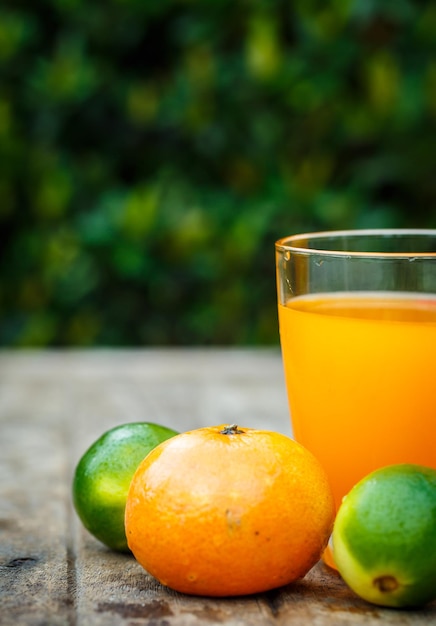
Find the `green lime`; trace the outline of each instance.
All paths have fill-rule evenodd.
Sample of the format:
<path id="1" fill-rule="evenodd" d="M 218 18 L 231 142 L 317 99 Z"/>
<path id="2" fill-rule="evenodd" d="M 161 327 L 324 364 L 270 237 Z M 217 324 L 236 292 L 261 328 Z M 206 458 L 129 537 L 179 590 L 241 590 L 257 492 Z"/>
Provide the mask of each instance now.
<path id="1" fill-rule="evenodd" d="M 384 467 L 370 474 L 353 487 L 340 506 L 333 530 L 333 553 L 337 568 L 345 581 L 360 597 L 374 604 L 393 607 L 419 607 L 436 598 L 436 469 L 408 464 L 401 464 Z"/>
<path id="2" fill-rule="evenodd" d="M 151 450 L 163 441 L 177 434 L 174 430 L 156 424 L 144 422 L 135 422 L 123 424 L 109 430 L 93 443 L 80 459 L 75 471 L 72 488 L 74 507 L 83 524 L 93 536 L 112 549 L 119 551 L 128 551 L 124 527 L 124 514 L 127 495 L 131 479 L 139 464 Z"/>

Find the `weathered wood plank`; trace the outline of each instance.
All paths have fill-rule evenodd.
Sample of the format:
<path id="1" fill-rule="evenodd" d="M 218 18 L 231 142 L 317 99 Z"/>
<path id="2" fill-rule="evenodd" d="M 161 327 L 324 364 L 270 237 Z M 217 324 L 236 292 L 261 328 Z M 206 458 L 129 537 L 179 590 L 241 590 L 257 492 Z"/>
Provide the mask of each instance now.
<path id="1" fill-rule="evenodd" d="M 67 496 L 66 481 L 67 475 L 66 448 L 62 430 L 52 421 L 44 418 L 44 402 L 37 402 L 20 410 L 12 405 L 7 413 L 3 412 L 0 424 L 0 442 L 0 588 L 1 608 L 0 623 L 6 625 L 44 624 L 49 616 L 52 624 L 66 625 L 71 623 L 72 611 L 72 595 L 69 587 L 70 575 L 68 541 L 68 519 L 65 504 Z M 17 386 L 16 393 L 25 396 L 30 392 L 26 384 Z M 38 388 L 33 395 L 34 400 L 43 395 L 43 388 Z"/>
<path id="2" fill-rule="evenodd" d="M 302 581 L 279 590 L 246 598 L 218 599 L 183 596 L 164 588 L 146 574 L 131 556 L 113 553 L 97 542 L 83 529 L 71 506 L 71 478 L 76 463 L 89 444 L 105 430 L 119 423 L 138 420 L 155 421 L 182 430 L 224 422 L 237 422 L 241 425 L 275 429 L 290 435 L 290 429 L 280 356 L 277 350 L 178 350 L 0 353 L 0 625 L 131 626 L 138 624 L 153 626 L 197 626 L 201 624 L 224 624 L 228 626 L 299 626 L 306 623 L 316 626 L 380 625 L 389 626 L 436 624 L 436 603 L 421 611 L 395 611 L 374 607 L 355 597 L 338 576 L 319 563 Z"/>

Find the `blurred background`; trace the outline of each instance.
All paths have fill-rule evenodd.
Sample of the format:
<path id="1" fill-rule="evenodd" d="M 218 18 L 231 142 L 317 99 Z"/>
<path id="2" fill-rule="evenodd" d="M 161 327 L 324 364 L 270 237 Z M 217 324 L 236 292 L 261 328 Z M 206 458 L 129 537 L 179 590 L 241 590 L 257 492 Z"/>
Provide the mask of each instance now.
<path id="1" fill-rule="evenodd" d="M 436 4 L 398 0 L 294 0 L 38 0 L 3 0 L 0 11 L 0 345 L 14 347 L 188 345 L 278 345 L 273 241 L 282 236 L 317 229 L 384 227 L 436 227 Z"/>

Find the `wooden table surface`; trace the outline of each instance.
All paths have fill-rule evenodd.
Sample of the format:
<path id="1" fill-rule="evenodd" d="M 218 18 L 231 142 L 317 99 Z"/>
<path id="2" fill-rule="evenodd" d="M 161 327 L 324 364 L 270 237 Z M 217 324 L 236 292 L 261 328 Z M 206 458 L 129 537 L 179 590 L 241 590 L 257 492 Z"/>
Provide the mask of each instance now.
<path id="1" fill-rule="evenodd" d="M 227 422 L 275 430 L 291 435 L 279 350 L 196 349 L 176 350 L 39 352 L 1 352 L 0 360 L 0 624 L 6 626 L 36 625 L 193 626 L 201 624 L 250 625 L 389 625 L 396 626 L 436 624 L 436 602 L 419 611 L 397 611 L 373 606 L 356 597 L 336 574 L 320 563 L 301 581 L 280 589 L 250 597 L 218 599 L 185 596 L 164 588 L 144 572 L 131 555 L 113 554 L 83 529 L 71 505 L 71 479 L 76 463 L 89 445 L 107 429 L 128 421 L 152 421 L 184 430 Z"/>

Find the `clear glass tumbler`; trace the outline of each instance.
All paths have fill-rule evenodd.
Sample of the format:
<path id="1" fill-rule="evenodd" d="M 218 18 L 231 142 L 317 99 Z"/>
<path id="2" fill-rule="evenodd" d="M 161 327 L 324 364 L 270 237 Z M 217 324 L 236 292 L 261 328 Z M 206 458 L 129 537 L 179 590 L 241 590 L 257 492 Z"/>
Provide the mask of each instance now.
<path id="1" fill-rule="evenodd" d="M 363 230 L 311 233 L 286 237 L 276 242 L 276 261 L 280 339 L 294 438 L 314 453 L 329 474 L 338 508 L 343 497 L 355 483 L 376 468 L 395 463 L 414 463 L 436 467 L 436 230 Z M 324 560 L 332 565 L 328 553 Z"/>

